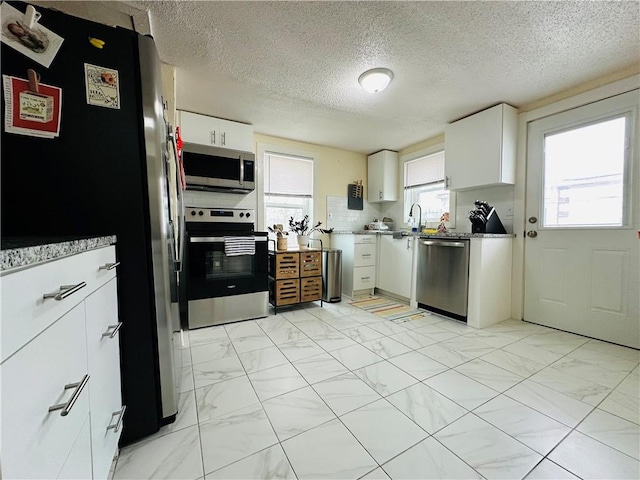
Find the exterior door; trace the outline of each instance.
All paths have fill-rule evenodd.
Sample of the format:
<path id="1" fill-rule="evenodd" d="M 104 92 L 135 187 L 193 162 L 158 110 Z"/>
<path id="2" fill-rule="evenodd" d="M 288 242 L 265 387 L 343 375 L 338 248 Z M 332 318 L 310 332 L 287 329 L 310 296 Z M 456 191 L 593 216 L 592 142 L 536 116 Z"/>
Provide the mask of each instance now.
<path id="1" fill-rule="evenodd" d="M 639 221 L 638 102 L 638 89 L 630 92 L 529 123 L 527 173 L 524 320 L 640 349 L 640 320 L 639 307 L 640 287 L 639 250 L 640 244 Z"/>

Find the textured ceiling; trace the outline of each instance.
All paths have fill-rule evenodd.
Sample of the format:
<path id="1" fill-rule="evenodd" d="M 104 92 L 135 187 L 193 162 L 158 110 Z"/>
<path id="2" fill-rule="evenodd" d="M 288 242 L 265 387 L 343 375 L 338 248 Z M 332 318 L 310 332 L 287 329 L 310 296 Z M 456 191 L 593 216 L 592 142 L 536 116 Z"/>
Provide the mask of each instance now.
<path id="1" fill-rule="evenodd" d="M 559 2 L 255 2 L 127 1 L 128 5 L 150 10 L 151 27 L 163 62 L 177 66 L 177 108 L 253 124 L 255 132 L 366 153 L 385 148 L 397 150 L 444 132 L 445 123 L 503 101 L 516 107 L 640 63 L 640 4 L 636 1 L 606 2 L 565 1 Z M 362 72 L 373 67 L 387 67 L 396 75 L 388 89 L 378 94 L 367 94 L 356 81 Z"/>

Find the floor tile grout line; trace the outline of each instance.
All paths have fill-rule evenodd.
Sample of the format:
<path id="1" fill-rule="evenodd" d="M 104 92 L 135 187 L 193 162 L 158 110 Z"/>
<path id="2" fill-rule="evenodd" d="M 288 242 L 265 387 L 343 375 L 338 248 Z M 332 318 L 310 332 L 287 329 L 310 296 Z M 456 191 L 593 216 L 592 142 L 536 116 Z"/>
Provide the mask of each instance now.
<path id="1" fill-rule="evenodd" d="M 477 417 L 478 418 L 486 422 L 506 435 L 510 438 L 511 438 L 518 442 L 525 447 L 534 452 L 542 457 L 538 463 L 533 467 L 531 471 L 528 472 L 525 476 L 529 474 L 538 464 L 548 457 L 549 454 L 566 439 L 571 433 L 577 429 L 577 428 L 597 407 L 593 407 L 585 417 L 574 427 L 573 428 L 567 425 L 564 425 L 569 428 L 570 428 L 566 435 L 564 435 L 562 439 L 545 455 L 543 455 L 533 449 L 527 445 L 523 443 L 518 439 L 500 429 L 500 428 L 485 420 L 480 417 L 476 414 L 474 412 L 476 409 L 487 403 L 495 398 L 500 395 L 502 395 L 509 390 L 513 388 L 517 385 L 524 382 L 524 381 L 528 379 L 540 371 L 545 370 L 543 369 L 549 368 L 555 363 L 566 356 L 567 356 L 572 352 L 581 347 L 584 343 L 582 344 L 577 346 L 555 361 L 550 364 L 547 365 L 539 371 L 529 375 L 528 377 L 524 377 L 521 381 L 514 385 L 509 388 L 503 392 L 498 392 L 498 395 L 477 406 L 472 410 L 467 410 L 468 413 L 457 419 L 453 422 L 451 423 L 454 423 L 470 413 Z M 535 331 L 534 333 L 515 341 L 503 346 L 499 348 L 493 348 L 495 349 L 492 351 L 501 350 L 506 346 L 511 345 L 520 341 L 525 338 L 527 338 L 535 334 Z M 468 361 L 454 367 L 449 367 L 449 370 L 440 373 L 442 374 L 459 367 L 459 366 L 472 361 L 476 359 L 481 359 L 483 355 L 474 358 Z M 520 402 L 516 400 L 512 399 L 513 400 L 541 414 L 544 415 L 552 420 L 557 421 L 557 420 L 547 416 L 543 412 L 539 412 L 535 409 L 528 405 L 525 405 Z M 441 392 L 438 392 L 450 400 L 459 405 L 455 400 L 451 399 L 445 395 Z M 435 438 L 435 434 L 438 432 L 434 432 L 434 433 L 430 435 L 437 441 L 437 438 Z M 458 338 L 462 336 L 464 336 L 464 334 L 458 334 L 457 336 Z M 601 404 L 608 396 L 611 392 L 600 402 Z M 627 378 L 631 373 L 630 371 L 624 378 Z M 625 379 L 621 379 L 617 386 L 619 386 L 621 382 Z M 490 388 L 495 391 L 496 390 L 486 385 L 483 385 L 489 388 Z M 599 442 L 612 448 L 614 448 L 602 442 Z M 447 341 L 449 340 L 445 340 L 441 342 L 436 342 L 438 343 L 442 343 Z M 467 377 L 472 380 L 477 381 L 471 377 Z M 527 361 L 526 357 L 520 357 Z M 463 375 L 465 374 L 462 372 L 457 372 L 459 373 Z M 566 395 L 561 392 L 556 392 L 564 395 Z M 466 408 L 461 405 L 460 406 L 466 410 Z M 439 430 L 441 430 L 447 427 L 448 426 L 446 426 Z M 494 364 L 495 367 L 500 368 L 502 368 L 495 365 Z M 412 350 L 416 352 L 417 349 Z M 381 464 L 381 469 L 382 467 L 384 471 L 384 469 Z M 561 422 L 557 422 L 561 424 L 563 423 Z M 623 452 L 619 452 L 623 454 L 625 453 Z M 481 384 L 483 383 L 479 382 L 477 382 Z M 595 439 L 593 439 L 597 441 L 599 440 Z M 566 469 L 565 467 L 565 470 L 570 471 Z M 425 347 L 423 348 L 427 348 L 429 347 Z M 518 355 L 516 354 L 516 356 L 520 356 Z M 452 338 L 453 339 L 448 339 L 450 340 L 454 339 Z M 572 473 L 573 475 L 573 472 L 569 472 Z M 424 383 L 424 381 L 421 382 Z M 512 352 L 507 352 L 510 353 Z M 407 373 L 409 372 L 404 372 Z M 512 373 L 514 372 L 509 372 Z M 409 388 L 411 387 L 406 387 Z M 634 457 L 629 457 L 632 458 Z"/>
<path id="2" fill-rule="evenodd" d="M 618 388 L 622 382 L 626 380 L 632 373 L 635 370 L 633 369 L 625 375 L 618 383 L 613 389 L 610 389 L 610 392 L 599 402 L 597 406 L 593 407 L 594 406 L 590 405 L 591 409 L 587 415 L 574 427 L 573 427 L 567 435 L 567 436 L 574 431 L 577 430 L 578 426 L 584 422 L 588 416 L 590 416 L 593 412 L 598 407 L 608 398 L 610 394 Z M 529 379 L 537 373 L 542 371 L 548 368 L 552 368 L 553 363 L 554 364 L 561 359 L 567 357 L 571 353 L 583 346 L 588 342 L 589 341 L 577 346 L 550 364 L 548 364 L 543 368 L 537 372 L 528 376 L 513 386 L 503 392 L 498 392 L 498 396 L 503 394 L 515 386 L 521 383 L 525 380 Z M 390 360 L 398 356 L 403 355 L 407 353 L 416 351 L 428 347 L 412 348 L 414 347 L 407 345 L 401 343 L 403 342 L 398 342 L 400 343 L 406 347 L 410 350 L 401 354 L 392 356 L 388 358 L 384 358 L 379 362 L 374 362 L 377 363 L 381 363 L 382 361 L 386 361 L 390 363 L 391 363 Z M 505 349 L 503 348 L 514 343 L 516 343 L 539 332 L 533 332 L 528 335 L 527 336 L 516 339 L 512 342 L 508 344 L 506 344 L 500 347 L 494 347 L 493 345 L 485 344 L 488 346 L 493 348 L 494 350 L 493 351 Z M 463 337 L 468 334 L 474 332 L 451 332 L 455 334 L 455 336 L 450 339 L 448 339 L 440 341 L 436 341 L 434 344 L 442 343 L 453 340 L 462 338 Z M 477 356 L 461 364 L 454 367 L 448 367 L 447 365 L 443 365 L 448 368 L 445 372 L 441 372 L 441 373 L 445 373 L 450 370 L 453 370 L 464 364 L 472 361 L 476 359 L 481 359 L 481 356 Z M 325 320 L 319 317 L 315 317 L 319 320 L 323 322 L 329 326 L 327 327 L 329 327 L 344 335 L 346 335 L 341 331 L 334 327 L 330 324 L 324 321 Z M 381 338 L 391 338 L 392 340 L 399 341 L 392 338 L 391 337 L 398 334 L 398 332 L 393 332 L 389 334 L 381 334 Z M 282 354 L 282 352 L 277 344 L 276 345 L 266 331 L 263 329 L 259 323 L 258 326 L 273 343 L 278 349 Z M 333 353 L 330 353 L 339 349 L 328 350 L 316 344 L 322 351 L 328 353 L 332 358 L 336 358 L 331 354 Z M 195 379 L 193 378 L 194 374 L 194 370 L 195 369 L 191 368 L 191 374 L 194 381 L 194 389 L 188 391 L 192 393 L 191 394 L 195 396 Z M 599 443 L 614 449 L 614 450 L 619 451 L 613 447 L 603 442 L 602 442 L 595 438 L 589 436 L 589 435 L 585 434 Z M 408 372 L 402 368 L 397 366 L 398 365 L 393 365 L 397 368 L 400 368 L 403 372 L 415 378 L 415 377 Z M 317 392 L 304 376 L 305 375 L 301 375 L 304 380 L 312 387 L 313 391 L 317 394 Z M 292 361 L 285 356 L 286 360 L 298 371 Z M 466 376 L 472 380 L 477 381 L 473 377 L 466 375 L 462 372 L 457 372 L 459 373 L 465 376 Z M 566 437 L 566 435 L 549 453 L 550 454 Z M 354 345 L 358 345 L 363 346 L 362 343 L 357 340 L 356 339 Z M 196 407 L 196 413 L 198 421 L 198 428 L 199 426 L 199 413 Z M 388 404 L 389 403 L 387 397 L 393 394 L 393 393 L 388 394 L 390 395 L 385 396 L 381 396 L 381 398 L 383 398 L 387 399 Z M 264 411 L 264 407 L 262 405 L 263 401 L 258 397 L 258 400 L 261 405 Z M 352 374 L 353 374 L 353 370 L 352 370 L 345 366 L 348 372 Z M 479 383 L 486 387 L 491 389 L 494 390 L 493 388 L 483 384 L 480 381 Z M 418 383 L 423 383 L 426 379 L 421 381 L 419 379 L 417 383 L 412 385 L 412 386 L 417 384 Z M 345 315 L 342 315 L 342 318 L 347 318 L 351 315 L 349 314 Z M 246 373 L 246 369 L 243 364 L 242 364 L 244 371 L 248 378 L 248 374 Z M 434 434 L 429 434 L 429 433 L 425 431 L 426 432 L 428 436 L 433 436 L 433 435 L 438 432 L 434 432 Z M 496 428 L 501 431 L 500 428 L 493 425 L 489 422 L 487 422 Z M 477 339 L 473 339 L 481 343 L 483 343 L 482 340 Z M 362 326 L 367 326 L 371 324 L 369 324 L 359 324 Z M 513 437 L 516 441 L 520 441 L 518 439 L 509 435 L 512 439 Z M 328 380 L 334 377 L 340 375 L 340 374 L 333 376 L 328 379 L 324 380 Z M 548 417 L 547 415 L 542 412 L 537 412 L 539 413 Z M 318 395 L 324 403 L 326 403 L 319 394 Z M 567 395 L 562 392 L 559 392 L 555 390 L 558 393 L 565 395 Z M 478 408 L 485 403 L 484 401 L 484 403 L 474 408 Z M 328 408 L 335 414 L 331 408 L 327 405 Z M 235 351 L 237 356 L 237 350 L 235 350 L 235 345 L 233 345 Z M 498 366 L 491 364 L 497 368 L 502 368 Z M 394 406 L 394 407 L 402 413 L 404 414 L 405 413 L 401 411 Z M 315 316 L 314 314 L 310 312 L 309 311 L 310 315 Z M 346 412 L 342 415 L 345 415 L 351 412 Z M 293 324 L 295 328 L 298 328 L 297 325 Z M 428 357 L 425 354 L 425 357 L 430 358 L 430 359 L 435 361 L 435 360 Z M 285 320 L 290 323 L 289 318 Z M 543 457 L 547 459 L 548 453 L 547 455 Z M 343 365 L 344 365 L 339 360 L 337 361 Z M 525 405 L 526 407 L 530 408 L 532 408 L 527 405 Z M 531 345 L 538 348 L 540 348 L 535 345 Z M 276 396 L 271 398 L 276 398 L 280 395 Z M 380 321 L 384 321 L 387 319 L 383 319 Z M 309 338 L 313 341 L 313 337 Z M 255 350 L 251 350 L 254 351 L 259 350 L 261 349 L 257 349 Z M 473 411 L 469 412 L 468 410 L 468 413 L 473 413 Z M 411 330 L 407 330 L 408 332 L 413 331 Z M 193 366 L 193 361 L 191 366 L 192 368 Z M 203 469 L 204 467 L 204 460 L 203 462 Z M 340 347 L 343 348 L 349 348 L 347 347 Z M 281 395 L 286 395 L 286 393 L 282 394 Z M 475 417 L 476 416 L 478 415 L 474 413 Z M 413 420 L 412 419 L 408 417 L 411 421 Z M 420 331 L 416 333 L 420 334 Z M 355 340 L 352 337 L 351 340 Z M 191 345 L 188 347 L 191 349 Z M 633 368 L 637 368 L 637 365 Z M 537 383 L 535 380 L 531 380 Z M 404 387 L 406 388 L 410 388 L 410 386 L 408 387 Z M 362 408 L 363 406 L 359 407 L 357 408 Z M 348 431 L 348 427 L 345 426 Z M 623 452 L 619 452 L 623 454 L 625 453 Z M 214 342 L 208 342 L 211 343 L 216 343 Z M 270 348 L 268 347 L 262 347 L 265 348 Z M 534 409 L 533 409 L 531 410 L 538 411 Z M 614 414 L 613 414 L 611 415 L 618 416 Z M 341 418 L 339 417 L 336 415 L 337 418 Z M 274 431 L 272 424 L 271 426 Z M 391 323 L 397 323 L 395 322 L 391 321 L 393 322 Z M 427 380 L 429 378 L 431 377 L 427 377 Z M 201 447 L 201 452 L 202 450 L 202 445 Z M 305 387 L 300 387 L 303 388 L 307 388 Z M 187 393 L 185 392 L 180 392 L 183 393 Z M 496 335 L 500 335 L 499 333 Z M 310 357 L 306 357 L 304 358 L 308 358 Z M 604 388 L 608 388 L 610 387 L 606 387 Z M 255 389 L 254 387 L 254 391 L 255 393 Z M 617 418 L 621 418 L 623 417 L 619 417 Z M 279 442 L 280 444 L 283 442 Z M 526 448 L 530 448 L 532 447 L 528 447 Z M 303 311 L 304 309 L 300 310 Z M 506 432 L 502 432 L 505 433 L 506 435 Z M 380 322 L 375 322 L 378 323 Z M 302 360 L 304 359 L 299 359 Z M 365 367 L 360 367 L 363 368 Z M 320 382 L 315 382 L 318 383 Z M 252 386 L 253 388 L 253 383 Z M 289 393 L 291 392 L 286 392 Z M 396 393 L 398 392 L 393 392 Z M 377 401 L 379 400 L 374 400 Z M 268 414 L 267 417 L 268 419 Z M 327 420 L 330 421 L 332 420 Z M 563 422 L 558 422 L 561 423 Z M 315 428 L 317 427 L 312 427 Z M 442 427 L 445 428 L 447 427 Z M 310 430 L 305 430 L 308 431 Z M 305 432 L 300 432 L 303 433 Z M 277 438 L 277 433 L 276 436 Z M 422 441 L 425 439 L 421 440 Z M 269 448 L 271 447 L 266 447 Z M 629 457 L 632 458 L 634 457 Z"/>
<path id="3" fill-rule="evenodd" d="M 587 342 L 584 343 L 576 346 L 576 347 L 565 354 L 558 359 L 551 363 L 546 365 L 546 366 L 537 372 L 534 373 L 522 379 L 518 384 L 523 382 L 524 382 L 524 380 L 528 379 L 533 376 L 537 373 L 547 368 L 550 368 L 554 363 L 563 358 L 582 346 Z M 505 346 L 511 345 L 520 341 L 526 338 L 536 334 L 536 332 L 532 332 L 529 336 L 522 337 L 519 339 L 514 339 L 514 341 L 507 344 L 503 345 L 500 347 L 495 347 L 492 345 L 487 345 L 494 348 L 494 351 L 498 349 L 502 350 Z M 561 441 L 556 444 L 556 446 L 560 444 L 572 431 L 576 430 L 579 425 L 594 411 L 596 407 L 595 407 L 590 410 L 590 411 L 584 419 L 574 427 L 572 428 L 568 426 L 567 427 L 571 429 L 563 438 Z M 620 381 L 616 387 L 616 388 L 629 376 L 633 370 L 630 372 L 628 372 L 626 376 L 622 379 Z M 505 432 L 502 433 L 504 433 L 515 440 L 519 442 L 518 438 L 513 437 Z M 458 333 L 457 338 L 461 337 L 467 334 L 464 333 L 460 334 Z M 460 366 L 460 365 L 455 366 L 457 367 L 449 367 L 449 371 L 456 368 Z M 487 422 L 496 428 L 501 431 L 498 426 L 493 425 L 489 422 Z M 474 357 L 474 359 L 468 361 L 472 361 L 478 358 L 481 358 L 481 356 L 477 356 L 479 357 Z M 414 351 L 419 350 L 411 347 L 408 348 L 411 348 L 413 352 Z M 505 392 L 513 388 L 516 384 L 509 388 L 510 389 L 505 390 Z M 549 419 L 550 417 L 541 412 L 537 412 L 548 417 Z M 498 392 L 498 395 L 502 395 L 504 392 Z M 528 448 L 535 452 L 535 450 L 531 449 L 532 448 L 525 445 Z M 497 368 L 501 368 L 501 367 L 491 364 Z M 478 381 L 470 377 L 469 378 L 475 381 Z M 389 360 L 395 357 L 389 357 L 391 358 L 385 360 Z M 525 404 L 526 407 L 531 408 L 530 406 L 526 405 Z M 482 340 L 477 340 L 482 343 L 483 343 Z M 532 345 L 537 348 L 541 348 L 534 345 Z M 457 373 L 462 373 L 464 376 L 464 372 L 459 372 Z M 543 457 L 544 458 L 546 458 L 548 454 Z M 565 394 L 562 392 L 557 392 L 563 394 Z M 600 402 L 601 404 L 604 400 L 604 399 Z M 480 404 L 479 406 L 475 408 L 480 408 Z M 615 390 L 615 388 L 611 390 L 611 391 Z M 557 422 L 561 424 L 563 423 L 561 422 Z M 534 409 L 533 409 L 531 410 L 538 411 Z M 553 419 L 551 420 L 558 421 L 554 419 Z M 523 357 L 521 357 L 525 359 L 527 358 Z M 593 439 L 597 441 L 599 440 L 595 439 Z M 604 444 L 605 445 L 609 446 L 610 445 Z M 453 333 L 457 333 L 458 332 L 453 332 Z M 439 343 L 443 343 L 441 342 L 436 342 Z M 469 362 L 465 362 L 463 363 L 467 363 Z M 358 342 L 358 343 L 362 344 L 359 342 Z M 486 385 L 485 385 L 485 386 L 489 387 Z M 553 450 L 554 449 L 550 450 L 553 451 Z M 536 452 L 536 453 L 540 454 L 537 452 Z M 388 336 L 390 335 L 385 335 Z M 417 352 L 420 353 L 422 352 Z M 407 373 L 409 372 L 404 372 Z M 444 373 L 446 372 L 441 372 Z M 512 373 L 514 372 L 509 372 Z M 609 394 L 611 393 L 610 391 Z M 516 402 L 519 403 L 521 402 Z M 620 452 L 623 453 L 625 452 Z"/>
<path id="4" fill-rule="evenodd" d="M 245 375 L 250 384 L 259 403 L 260 407 L 264 414 L 272 430 L 272 432 L 276 439 L 278 444 L 283 451 L 292 470 L 297 479 L 298 475 L 295 472 L 295 470 L 287 455 L 277 434 L 272 422 L 264 408 L 263 403 L 258 394 L 243 364 L 240 362 L 244 371 L 245 371 Z M 204 464 L 204 449 L 201 444 L 201 450 L 203 457 L 203 470 L 206 470 Z M 237 461 L 243 460 L 256 453 L 255 452 L 242 458 Z M 238 354 L 232 340 L 232 346 L 236 352 L 236 356 Z M 210 474 L 214 472 L 205 473 L 205 476 Z M 200 424 L 198 421 L 198 427 L 200 430 Z M 230 464 L 220 467 L 224 468 Z M 261 330 L 262 329 L 259 324 L 258 326 Z M 266 447 L 269 448 L 273 446 L 273 445 Z M 306 387 L 301 387 L 304 388 Z M 234 410 L 237 411 L 239 410 Z"/>

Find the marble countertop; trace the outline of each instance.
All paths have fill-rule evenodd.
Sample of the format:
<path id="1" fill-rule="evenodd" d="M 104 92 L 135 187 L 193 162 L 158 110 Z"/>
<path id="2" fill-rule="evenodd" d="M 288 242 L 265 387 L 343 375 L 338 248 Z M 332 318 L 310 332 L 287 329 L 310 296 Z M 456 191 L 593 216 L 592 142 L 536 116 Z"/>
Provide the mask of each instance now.
<path id="1" fill-rule="evenodd" d="M 0 240 L 0 272 L 4 274 L 16 270 L 75 254 L 111 245 L 116 243 L 116 235 L 96 237 L 24 237 L 5 237 Z"/>
<path id="2" fill-rule="evenodd" d="M 442 233 L 428 234 L 416 232 L 381 230 L 382 231 L 374 230 L 360 230 L 356 231 L 340 230 L 334 230 L 332 234 L 343 234 L 366 235 L 378 234 L 389 235 L 400 233 L 404 236 L 414 236 L 424 238 L 512 238 L 516 236 L 515 234 L 501 234 L 481 233 L 459 232 L 450 231 L 452 232 Z"/>

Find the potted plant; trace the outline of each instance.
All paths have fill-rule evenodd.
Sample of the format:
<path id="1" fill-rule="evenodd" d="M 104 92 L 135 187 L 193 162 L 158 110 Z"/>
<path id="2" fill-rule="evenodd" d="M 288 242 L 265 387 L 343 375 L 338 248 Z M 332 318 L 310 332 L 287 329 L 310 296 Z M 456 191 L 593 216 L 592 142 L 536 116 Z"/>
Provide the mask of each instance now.
<path id="1" fill-rule="evenodd" d="M 308 247 L 309 237 L 314 231 L 317 231 L 324 234 L 333 232 L 333 228 L 327 229 L 320 228 L 323 222 L 319 222 L 311 228 L 309 224 L 309 216 L 305 215 L 301 221 L 294 221 L 293 217 L 290 217 L 289 222 L 289 231 L 296 234 L 298 245 L 301 250 L 304 250 Z"/>
<path id="2" fill-rule="evenodd" d="M 276 233 L 276 248 L 278 251 L 287 250 L 288 246 L 288 242 L 286 236 L 288 236 L 289 232 L 285 231 L 282 224 L 275 224 L 272 226 L 268 226 L 267 228 L 270 233 Z"/>

